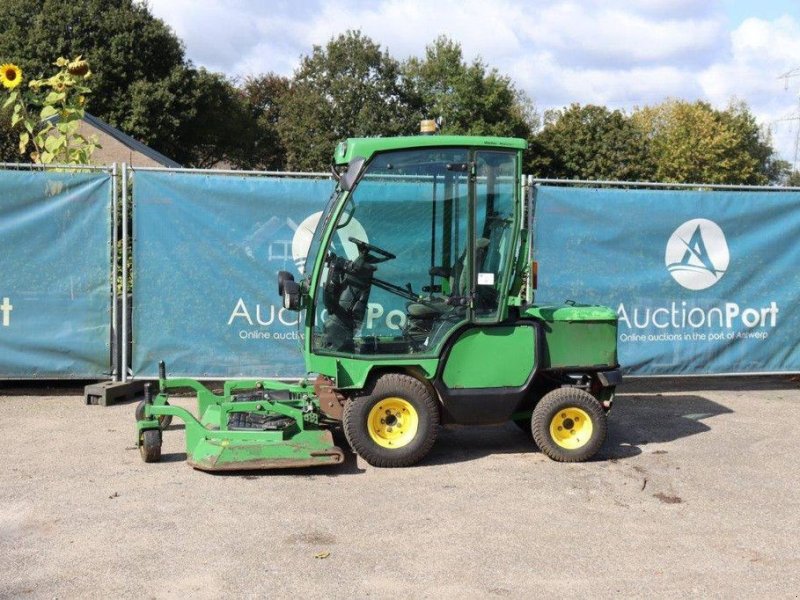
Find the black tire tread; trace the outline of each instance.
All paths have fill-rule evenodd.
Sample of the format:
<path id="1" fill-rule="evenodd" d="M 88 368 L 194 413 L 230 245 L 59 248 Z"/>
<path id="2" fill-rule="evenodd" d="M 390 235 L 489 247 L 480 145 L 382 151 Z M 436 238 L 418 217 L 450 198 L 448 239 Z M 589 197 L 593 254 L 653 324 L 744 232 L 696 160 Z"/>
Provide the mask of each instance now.
<path id="1" fill-rule="evenodd" d="M 399 373 L 387 373 L 378 377 L 370 387 L 346 402 L 343 415 L 343 428 L 347 441 L 356 453 L 372 466 L 387 468 L 406 467 L 417 463 L 427 455 L 435 442 L 438 431 L 439 419 L 439 407 L 437 401 L 422 382 L 412 376 Z M 420 420 L 420 428 L 424 436 L 418 443 L 416 439 L 408 445 L 396 450 L 383 448 L 374 443 L 367 432 L 366 425 L 359 416 L 359 412 L 367 405 L 389 396 L 400 396 L 409 400 L 416 399 L 421 405 L 418 415 Z"/>
<path id="2" fill-rule="evenodd" d="M 150 429 L 142 432 L 142 442 L 139 448 L 141 457 L 145 463 L 150 463 L 159 462 L 161 457 L 162 440 L 161 429 Z"/>
<path id="3" fill-rule="evenodd" d="M 607 420 L 605 412 L 599 402 L 590 394 L 578 388 L 562 387 L 545 394 L 537 404 L 532 415 L 531 427 L 535 443 L 542 452 L 553 460 L 560 462 L 583 462 L 593 457 L 603 444 L 607 434 Z M 594 429 L 592 439 L 583 447 L 573 450 L 566 449 L 559 446 L 553 441 L 549 431 L 550 422 L 556 411 L 566 406 L 576 406 L 584 410 L 590 415 Z"/>

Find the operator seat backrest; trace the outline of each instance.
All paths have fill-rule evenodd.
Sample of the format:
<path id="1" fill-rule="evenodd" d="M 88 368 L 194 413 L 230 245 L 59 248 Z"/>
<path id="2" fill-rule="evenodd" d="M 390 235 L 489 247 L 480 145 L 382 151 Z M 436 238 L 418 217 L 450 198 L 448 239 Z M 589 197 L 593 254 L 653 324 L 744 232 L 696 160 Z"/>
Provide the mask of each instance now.
<path id="1" fill-rule="evenodd" d="M 459 258 L 455 262 L 450 282 L 452 293 L 455 296 L 466 296 L 470 291 L 470 283 L 467 271 L 464 267 L 467 252 L 466 248 Z M 489 239 L 481 237 L 476 240 L 476 247 L 479 258 L 489 244 Z M 476 268 L 480 265 L 476 264 Z"/>

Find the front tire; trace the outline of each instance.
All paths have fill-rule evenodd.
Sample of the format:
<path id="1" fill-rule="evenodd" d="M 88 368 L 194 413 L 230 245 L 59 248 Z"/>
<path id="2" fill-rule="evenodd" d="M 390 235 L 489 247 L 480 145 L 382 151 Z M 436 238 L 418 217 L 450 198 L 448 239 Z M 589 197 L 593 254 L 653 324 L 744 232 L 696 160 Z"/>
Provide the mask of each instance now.
<path id="1" fill-rule="evenodd" d="M 534 439 L 540 450 L 553 460 L 560 462 L 581 462 L 590 459 L 603 445 L 607 432 L 607 417 L 600 403 L 589 392 L 576 388 L 564 387 L 549 392 L 541 399 L 534 409 L 531 427 Z"/>
<path id="2" fill-rule="evenodd" d="M 378 467 L 405 467 L 415 464 L 427 455 L 435 441 L 439 423 L 439 409 L 436 400 L 425 385 L 415 378 L 408 375 L 392 373 L 380 376 L 366 392 L 349 400 L 344 407 L 343 428 L 347 439 L 352 448 L 371 465 Z"/>

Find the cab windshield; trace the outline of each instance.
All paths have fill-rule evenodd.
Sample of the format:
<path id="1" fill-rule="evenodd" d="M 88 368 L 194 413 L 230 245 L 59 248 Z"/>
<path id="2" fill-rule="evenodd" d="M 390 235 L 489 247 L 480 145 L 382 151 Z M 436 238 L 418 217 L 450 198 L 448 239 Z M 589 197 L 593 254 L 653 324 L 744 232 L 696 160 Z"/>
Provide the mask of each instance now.
<path id="1" fill-rule="evenodd" d="M 323 211 L 320 213 L 312 234 L 308 250 L 301 274 L 309 277 L 313 270 L 314 262 L 320 247 L 323 234 L 326 226 L 330 219 L 334 209 L 342 192 L 337 186 L 333 191 Z"/>
<path id="2" fill-rule="evenodd" d="M 315 351 L 360 354 L 424 354 L 434 352 L 452 330 L 467 320 L 496 317 L 504 283 L 503 277 L 513 229 L 516 186 L 516 153 L 505 151 L 477 151 L 466 148 L 429 148 L 381 153 L 373 158 L 348 198 L 331 237 L 314 302 L 315 319 L 311 338 Z M 332 207 L 327 208 L 314 237 L 320 238 Z M 308 256 L 315 255 L 320 242 L 318 238 Z"/>

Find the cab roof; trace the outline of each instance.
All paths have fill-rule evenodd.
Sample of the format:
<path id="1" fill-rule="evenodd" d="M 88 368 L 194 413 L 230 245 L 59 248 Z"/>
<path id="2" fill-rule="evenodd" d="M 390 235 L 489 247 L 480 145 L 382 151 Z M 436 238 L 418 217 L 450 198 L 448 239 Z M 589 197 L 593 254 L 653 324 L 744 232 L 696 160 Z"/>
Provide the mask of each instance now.
<path id="1" fill-rule="evenodd" d="M 420 136 L 351 138 L 337 145 L 334 155 L 334 162 L 338 165 L 349 163 L 352 158 L 359 157 L 369 160 L 375 153 L 396 150 L 424 148 L 447 147 L 461 147 L 515 150 L 526 150 L 528 141 L 518 138 L 485 136 L 421 135 Z"/>

